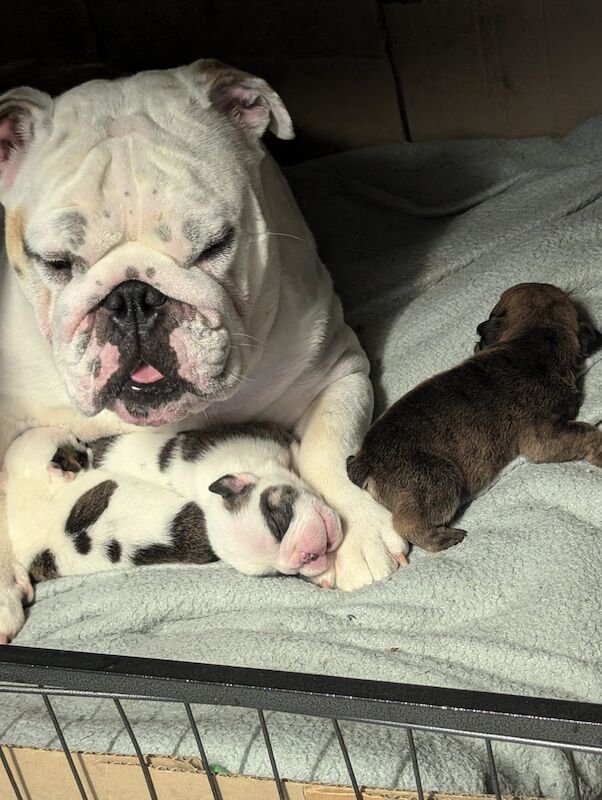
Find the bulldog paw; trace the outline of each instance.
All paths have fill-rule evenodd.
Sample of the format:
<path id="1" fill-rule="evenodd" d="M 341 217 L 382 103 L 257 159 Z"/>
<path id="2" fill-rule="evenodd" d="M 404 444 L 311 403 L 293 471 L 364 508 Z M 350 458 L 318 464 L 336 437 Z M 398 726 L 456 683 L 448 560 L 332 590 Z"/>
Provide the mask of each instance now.
<path id="1" fill-rule="evenodd" d="M 407 564 L 408 543 L 397 534 L 393 527 L 391 514 L 366 493 L 362 493 L 360 503 L 353 504 L 353 518 L 346 514 L 347 520 L 343 542 L 334 554 L 330 568 L 313 580 L 324 588 L 336 588 L 346 591 L 352 591 L 386 578 L 395 572 L 399 566 Z"/>
<path id="2" fill-rule="evenodd" d="M 0 566 L 0 644 L 8 644 L 17 634 L 23 626 L 25 619 L 23 607 L 23 599 L 30 603 L 33 598 L 33 589 L 27 572 L 22 565 L 16 562 L 11 565 Z"/>

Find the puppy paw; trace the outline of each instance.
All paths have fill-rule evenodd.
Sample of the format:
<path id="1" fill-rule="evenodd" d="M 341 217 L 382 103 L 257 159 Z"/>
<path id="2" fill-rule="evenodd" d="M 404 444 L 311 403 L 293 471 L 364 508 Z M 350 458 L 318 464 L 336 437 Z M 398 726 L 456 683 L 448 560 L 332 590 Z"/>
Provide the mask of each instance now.
<path id="1" fill-rule="evenodd" d="M 90 456 L 89 449 L 82 443 L 77 440 L 64 442 L 60 445 L 55 452 L 48 467 L 49 474 L 68 480 L 72 480 L 77 473 L 90 467 Z"/>
<path id="2" fill-rule="evenodd" d="M 587 459 L 591 464 L 597 467 L 602 467 L 602 443 L 599 448 L 594 450 L 594 451 Z"/>
<path id="3" fill-rule="evenodd" d="M 23 607 L 23 599 L 30 603 L 33 598 L 33 589 L 27 572 L 21 564 L 13 561 L 12 565 L 4 565 L 0 567 L 0 644 L 8 644 L 17 634 L 24 624 L 25 618 Z"/>
<path id="4" fill-rule="evenodd" d="M 427 549 L 433 552 L 437 552 L 448 549 L 460 543 L 465 539 L 467 532 L 462 529 L 443 526 L 433 529 L 432 534 L 431 545 Z"/>
<path id="5" fill-rule="evenodd" d="M 336 588 L 346 591 L 352 591 L 386 578 L 395 572 L 399 566 L 407 564 L 408 543 L 397 534 L 393 527 L 390 513 L 365 492 L 357 495 L 358 502 L 354 502 L 351 513 L 346 509 L 338 509 L 342 514 L 344 525 L 344 538 L 338 549 L 334 552 L 330 568 L 313 580 L 325 588 Z"/>

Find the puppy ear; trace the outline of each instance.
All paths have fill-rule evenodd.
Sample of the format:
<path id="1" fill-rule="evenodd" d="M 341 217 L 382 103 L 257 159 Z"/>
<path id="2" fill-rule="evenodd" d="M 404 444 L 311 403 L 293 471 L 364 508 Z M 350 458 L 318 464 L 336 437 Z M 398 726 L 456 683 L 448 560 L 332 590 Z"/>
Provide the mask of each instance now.
<path id="1" fill-rule="evenodd" d="M 294 138 L 292 121 L 280 97 L 264 80 L 249 73 L 244 72 L 212 59 L 202 59 L 190 65 L 189 70 L 196 83 L 200 82 L 206 90 L 209 101 L 220 113 L 230 118 L 235 125 L 250 132 L 260 138 L 268 128 L 279 139 L 290 139 Z"/>
<path id="2" fill-rule="evenodd" d="M 349 479 L 356 485 L 363 488 L 370 472 L 369 468 L 361 457 L 360 455 L 350 455 L 347 459 L 346 466 Z"/>
<path id="3" fill-rule="evenodd" d="M 602 346 L 602 333 L 589 323 L 581 322 L 579 326 L 579 331 L 578 335 L 581 351 L 581 357 L 585 359 L 592 354 Z"/>
<path id="4" fill-rule="evenodd" d="M 240 473 L 236 475 L 231 474 L 225 475 L 212 483 L 208 488 L 210 492 L 217 494 L 226 499 L 232 499 L 244 493 L 257 483 L 257 477 L 251 473 Z"/>
<path id="5" fill-rule="evenodd" d="M 504 320 L 500 317 L 496 316 L 478 324 L 476 331 L 480 338 L 479 342 L 475 345 L 475 353 L 487 347 L 494 345 L 498 340 L 504 328 Z"/>
<path id="6" fill-rule="evenodd" d="M 49 120 L 52 107 L 52 101 L 49 95 L 28 87 L 21 87 L 0 96 L 0 199 L 13 183 L 36 136 L 40 134 L 40 130 Z"/>
<path id="7" fill-rule="evenodd" d="M 5 492 L 6 492 L 8 484 L 8 472 L 6 471 L 0 471 L 0 491 Z"/>

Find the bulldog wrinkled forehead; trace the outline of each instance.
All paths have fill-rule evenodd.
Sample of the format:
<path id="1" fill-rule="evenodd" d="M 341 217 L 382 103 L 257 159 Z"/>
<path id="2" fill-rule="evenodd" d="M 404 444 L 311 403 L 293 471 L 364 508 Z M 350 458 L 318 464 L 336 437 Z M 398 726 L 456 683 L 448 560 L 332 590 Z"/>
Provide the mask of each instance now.
<path id="1" fill-rule="evenodd" d="M 123 242 L 136 241 L 165 250 L 180 263 L 192 264 L 197 253 L 226 235 L 248 204 L 248 170 L 255 170 L 264 153 L 258 142 L 267 128 L 284 139 L 293 136 L 292 124 L 281 100 L 265 81 L 214 61 L 204 60 L 173 70 L 143 72 L 125 79 L 92 81 L 74 88 L 55 99 L 27 87 L 0 96 L 0 199 L 7 207 L 7 243 L 9 258 L 20 277 L 27 273 L 27 257 L 59 263 L 68 255 L 82 270 Z"/>
<path id="2" fill-rule="evenodd" d="M 52 343 L 54 357 L 69 396 L 82 413 L 92 416 L 107 407 L 132 424 L 159 425 L 202 411 L 211 402 L 232 396 L 256 354 L 240 347 L 247 319 L 262 289 L 263 272 L 254 278 L 251 267 L 265 263 L 269 227 L 261 209 L 259 166 L 265 152 L 259 140 L 267 128 L 284 139 L 293 136 L 290 119 L 278 95 L 263 80 L 210 60 L 177 69 L 147 72 L 114 81 L 92 81 L 55 98 L 25 88 L 0 97 L 0 199 L 6 206 L 6 242 L 9 263 L 33 306 L 43 335 Z"/>
<path id="3" fill-rule="evenodd" d="M 280 138 L 293 137 L 292 123 L 280 98 L 266 82 L 256 77 L 211 60 L 201 60 L 187 66 L 171 70 L 143 72 L 124 79 L 92 81 L 72 89 L 55 99 L 26 86 L 0 96 L 0 197 L 12 188 L 18 197 L 28 183 L 36 183 L 40 167 L 52 189 L 69 193 L 71 206 L 81 202 L 94 184 L 98 187 L 106 183 L 110 146 L 120 140 L 128 142 L 129 155 L 147 162 L 148 175 L 160 179 L 163 173 L 183 172 L 195 183 L 207 183 L 210 187 L 223 190 L 230 186 L 237 170 L 260 155 L 259 140 L 268 127 Z M 65 187 L 65 177 L 70 172 L 77 185 Z M 181 155 L 188 151 L 191 156 L 189 163 Z M 53 193 L 46 190 L 43 194 L 46 198 Z"/>

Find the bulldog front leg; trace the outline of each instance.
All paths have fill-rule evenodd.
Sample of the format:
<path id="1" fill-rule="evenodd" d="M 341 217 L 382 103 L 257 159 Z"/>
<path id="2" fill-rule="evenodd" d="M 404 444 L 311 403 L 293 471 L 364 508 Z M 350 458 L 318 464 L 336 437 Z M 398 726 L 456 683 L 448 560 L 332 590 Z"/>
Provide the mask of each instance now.
<path id="1" fill-rule="evenodd" d="M 301 442 L 298 458 L 298 466 L 302 476 L 339 514 L 343 522 L 344 540 L 334 555 L 331 569 L 319 576 L 318 581 L 348 591 L 354 590 L 390 575 L 402 564 L 406 563 L 407 543 L 394 530 L 390 513 L 366 492 L 353 484 L 347 476 L 346 461 L 348 456 L 357 452 L 370 423 L 373 405 L 373 394 L 369 379 L 364 373 L 356 373 L 340 379 L 324 389 L 304 414 L 297 427 Z"/>
<path id="2" fill-rule="evenodd" d="M 24 600 L 30 602 L 33 598 L 33 591 L 27 571 L 15 558 L 8 530 L 5 495 L 0 494 L 0 645 L 9 643 L 20 630 L 25 620 L 23 605 Z"/>

